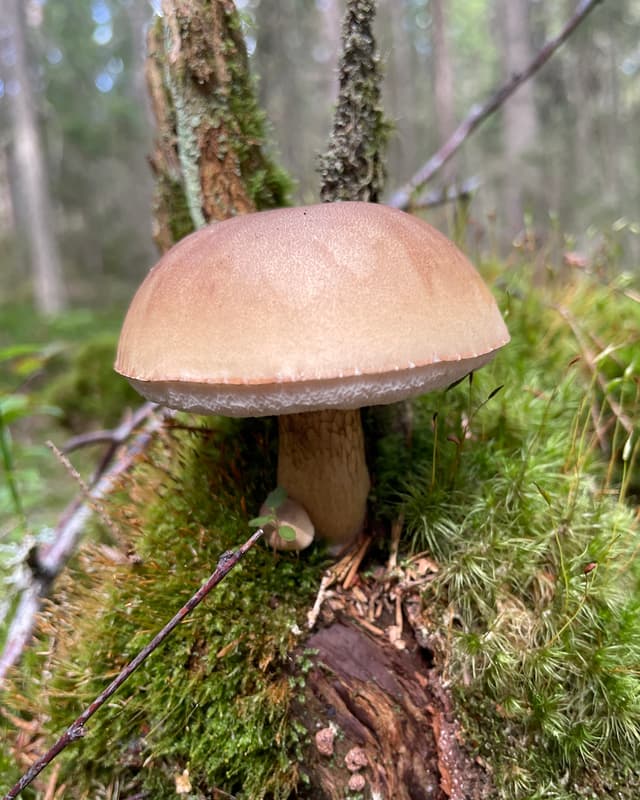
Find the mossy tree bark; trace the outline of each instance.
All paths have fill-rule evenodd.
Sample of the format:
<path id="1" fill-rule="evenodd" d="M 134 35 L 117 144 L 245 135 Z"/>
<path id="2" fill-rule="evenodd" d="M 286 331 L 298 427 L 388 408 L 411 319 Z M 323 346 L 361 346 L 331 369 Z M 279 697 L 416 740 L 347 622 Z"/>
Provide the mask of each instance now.
<path id="1" fill-rule="evenodd" d="M 356 200 L 378 202 L 385 179 L 384 155 L 390 127 L 384 116 L 381 105 L 381 73 L 373 29 L 373 24 L 376 8 L 375 0 L 349 0 L 343 22 L 342 51 L 339 66 L 339 94 L 328 149 L 320 161 L 322 199 L 327 202 Z"/>
<path id="2" fill-rule="evenodd" d="M 156 146 L 150 160 L 156 179 L 154 236 L 161 250 L 165 250 L 188 233 L 210 222 L 253 211 L 286 205 L 289 179 L 265 152 L 265 118 L 257 103 L 239 18 L 233 0 L 163 0 L 163 13 L 150 30 L 148 42 L 147 80 L 158 131 Z"/>

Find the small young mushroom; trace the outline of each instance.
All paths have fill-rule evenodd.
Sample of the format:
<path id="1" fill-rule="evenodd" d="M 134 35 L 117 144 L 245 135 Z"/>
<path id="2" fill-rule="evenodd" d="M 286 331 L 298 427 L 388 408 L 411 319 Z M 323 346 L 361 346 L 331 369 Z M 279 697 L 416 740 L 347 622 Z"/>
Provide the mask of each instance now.
<path id="1" fill-rule="evenodd" d="M 488 362 L 510 338 L 493 297 L 470 262 L 446 237 L 415 216 L 377 204 L 346 202 L 261 212 L 233 218 L 201 229 L 175 245 L 149 273 L 132 301 L 123 326 L 115 367 L 144 397 L 171 407 L 199 413 L 238 416 L 279 415 L 278 485 L 308 513 L 318 536 L 337 549 L 353 540 L 363 527 L 369 483 L 359 408 L 367 405 L 384 404 L 445 387 Z"/>
<path id="2" fill-rule="evenodd" d="M 297 502 L 288 496 L 274 511 L 275 522 L 269 522 L 263 526 L 265 531 L 265 540 L 269 546 L 275 549 L 285 551 L 289 550 L 298 551 L 305 549 L 313 542 L 315 533 L 313 524 L 304 508 Z M 265 501 L 260 510 L 260 515 L 270 515 L 272 510 Z M 279 532 L 287 528 L 294 534 L 290 536 L 283 535 Z"/>

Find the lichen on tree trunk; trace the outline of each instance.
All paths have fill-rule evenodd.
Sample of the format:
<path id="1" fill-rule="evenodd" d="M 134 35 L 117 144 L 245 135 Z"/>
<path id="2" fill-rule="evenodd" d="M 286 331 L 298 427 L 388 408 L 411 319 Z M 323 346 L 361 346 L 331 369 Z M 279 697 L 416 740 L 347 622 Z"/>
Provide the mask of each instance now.
<path id="1" fill-rule="evenodd" d="M 265 118 L 257 103 L 239 17 L 232 0 L 163 0 L 163 15 L 151 28 L 148 41 L 147 79 L 158 130 L 156 146 L 150 160 L 156 179 L 154 236 L 161 250 L 165 250 L 189 232 L 210 222 L 253 211 L 285 205 L 290 184 L 286 175 L 265 152 L 266 132 Z"/>
<path id="2" fill-rule="evenodd" d="M 320 159 L 321 195 L 325 202 L 361 200 L 375 202 L 379 200 L 385 180 L 384 153 L 390 129 L 382 111 L 380 90 L 381 74 L 375 39 L 372 30 L 376 7 L 375 0 L 349 0 L 343 22 L 342 47 L 339 68 L 339 95 L 328 150 Z"/>

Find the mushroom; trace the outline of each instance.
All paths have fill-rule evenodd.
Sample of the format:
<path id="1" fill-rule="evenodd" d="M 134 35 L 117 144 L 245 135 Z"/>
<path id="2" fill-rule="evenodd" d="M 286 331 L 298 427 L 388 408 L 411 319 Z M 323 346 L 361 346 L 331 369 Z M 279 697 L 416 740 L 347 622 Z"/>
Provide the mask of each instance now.
<path id="1" fill-rule="evenodd" d="M 377 204 L 346 202 L 275 210 L 240 216 L 200 229 L 174 246 L 149 273 L 132 300 L 121 333 L 115 367 L 144 397 L 167 406 L 197 413 L 236 416 L 279 415 L 278 485 L 309 514 L 317 535 L 336 550 L 352 541 L 362 529 L 370 485 L 359 409 L 363 406 L 389 403 L 447 386 L 488 362 L 510 338 L 494 299 L 471 263 L 447 237 L 412 215 Z"/>
<path id="2" fill-rule="evenodd" d="M 275 509 L 270 506 L 266 500 L 261 507 L 260 514 L 265 517 L 265 522 L 261 524 L 265 532 L 265 540 L 270 547 L 279 550 L 290 550 L 299 551 L 304 549 L 310 545 L 314 539 L 314 526 L 304 508 L 290 497 L 286 497 Z M 282 532 L 287 528 L 291 535 L 284 536 Z"/>

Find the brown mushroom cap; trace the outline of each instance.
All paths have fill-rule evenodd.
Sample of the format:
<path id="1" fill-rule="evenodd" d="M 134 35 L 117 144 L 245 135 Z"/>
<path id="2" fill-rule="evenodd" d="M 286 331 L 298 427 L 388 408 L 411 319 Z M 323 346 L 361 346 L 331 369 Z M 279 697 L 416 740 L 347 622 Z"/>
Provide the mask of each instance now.
<path id="1" fill-rule="evenodd" d="M 446 386 L 490 360 L 510 338 L 493 298 L 474 267 L 452 242 L 420 219 L 382 205 L 354 202 L 281 209 L 238 217 L 200 229 L 173 247 L 149 273 L 131 303 L 121 334 L 115 367 L 146 397 L 166 405 L 202 413 L 247 416 L 291 413 L 331 408 L 344 409 L 389 402 Z"/>

